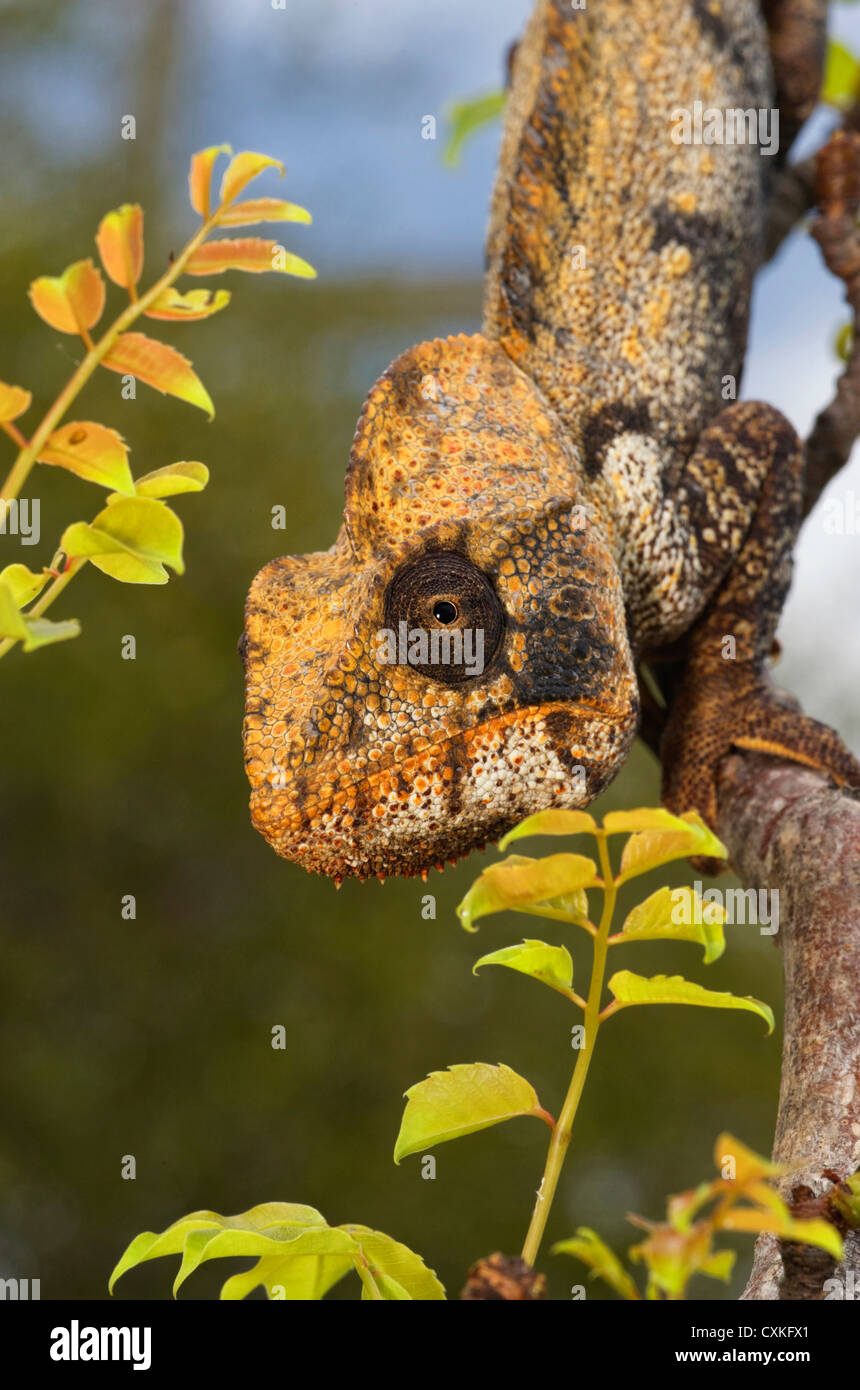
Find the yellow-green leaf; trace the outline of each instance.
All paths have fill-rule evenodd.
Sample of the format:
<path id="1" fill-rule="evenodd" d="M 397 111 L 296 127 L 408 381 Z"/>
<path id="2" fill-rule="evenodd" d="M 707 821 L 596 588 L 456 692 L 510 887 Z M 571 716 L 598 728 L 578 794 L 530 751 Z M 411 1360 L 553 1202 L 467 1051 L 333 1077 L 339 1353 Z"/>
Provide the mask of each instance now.
<path id="1" fill-rule="evenodd" d="M 261 1256 L 250 1270 L 232 1276 L 225 1281 L 220 1292 L 220 1300 L 234 1301 L 243 1299 L 256 1288 L 262 1286 L 265 1290 L 268 1298 L 280 1301 L 314 1301 L 322 1299 L 329 1290 L 354 1268 L 356 1250 L 338 1254 L 309 1254 L 298 1248 L 285 1253 Z"/>
<path id="2" fill-rule="evenodd" d="M 574 1237 L 555 1243 L 551 1249 L 551 1254 L 566 1254 L 579 1259 L 591 1269 L 594 1276 L 599 1277 L 624 1299 L 632 1301 L 640 1297 L 634 1282 L 615 1254 L 591 1228 L 579 1227 Z"/>
<path id="3" fill-rule="evenodd" d="M 728 851 L 696 812 L 687 812 L 679 819 L 685 828 L 649 829 L 632 835 L 624 847 L 621 862 L 620 882 L 676 859 L 691 856 L 727 859 Z"/>
<path id="4" fill-rule="evenodd" d="M 122 288 L 131 288 L 137 284 L 143 269 L 143 210 L 139 204 L 124 204 L 119 208 L 106 214 L 100 223 L 96 237 L 96 244 L 105 270 L 110 279 Z"/>
<path id="5" fill-rule="evenodd" d="M 185 1239 L 182 1262 L 173 1286 L 174 1297 L 190 1275 L 203 1263 L 213 1259 L 236 1256 L 278 1257 L 285 1259 L 354 1256 L 355 1243 L 345 1231 L 324 1224 L 302 1229 L 289 1225 L 263 1232 L 232 1227 L 220 1230 L 207 1229 L 190 1233 Z"/>
<path id="6" fill-rule="evenodd" d="M 649 979 L 625 970 L 614 974 L 608 982 L 609 988 L 620 1006 L 648 1004 L 682 1004 L 706 1007 L 749 1011 L 758 1015 L 766 1021 L 769 1033 L 773 1031 L 774 1023 L 773 1013 L 767 1004 L 752 997 L 739 997 L 727 992 L 712 991 L 678 976 L 657 975 Z"/>
<path id="7" fill-rule="evenodd" d="M 727 1158 L 733 1159 L 734 1177 L 730 1180 L 743 1184 L 758 1179 L 779 1176 L 787 1171 L 784 1165 L 776 1163 L 754 1152 L 728 1132 L 722 1132 L 717 1138 L 714 1148 L 714 1163 L 721 1174 Z"/>
<path id="8" fill-rule="evenodd" d="M 538 860 L 520 856 L 511 856 L 506 860 L 485 869 L 469 890 L 456 910 L 466 930 L 473 930 L 473 922 L 482 916 L 504 910 L 522 910 L 586 887 L 598 881 L 595 861 L 583 856 L 561 853 Z"/>
<path id="9" fill-rule="evenodd" d="M 726 948 L 723 927 L 726 911 L 717 903 L 704 901 L 698 893 L 688 887 L 670 889 L 664 886 L 633 908 L 625 920 L 618 938 L 619 942 L 661 939 L 690 941 L 703 946 L 705 963 L 710 963 L 720 957 Z"/>
<path id="10" fill-rule="evenodd" d="M 501 949 L 483 956 L 474 964 L 473 973 L 477 973 L 480 967 L 491 964 L 502 965 L 541 981 L 565 994 L 569 993 L 573 979 L 573 964 L 570 954 L 565 947 L 550 945 L 542 941 L 526 939 L 520 944 Z"/>
<path id="11" fill-rule="evenodd" d="M 164 394 L 169 394 L 208 412 L 211 418 L 214 414 L 214 407 L 208 393 L 187 359 L 174 348 L 138 333 L 127 333 L 120 336 L 103 360 L 103 365 L 118 373 L 131 375 Z"/>
<path id="12" fill-rule="evenodd" d="M 5 582 L 0 582 L 0 640 L 26 640 L 28 635 L 27 626 L 13 594 L 11 586 Z"/>
<path id="13" fill-rule="evenodd" d="M 28 653 L 44 646 L 71 639 L 80 635 L 81 629 L 79 621 L 75 619 L 54 621 L 41 617 L 28 619 L 25 614 L 27 635 L 23 643 L 23 650 Z"/>
<path id="14" fill-rule="evenodd" d="M 204 464 L 194 461 L 180 461 L 168 465 L 144 475 L 135 481 L 135 491 L 138 496 L 158 499 L 185 493 L 202 491 L 209 481 L 209 470 Z"/>
<path id="15" fill-rule="evenodd" d="M 0 570 L 0 584 L 5 584 L 11 592 L 14 603 L 20 609 L 33 600 L 43 589 L 51 576 L 48 570 L 34 573 L 21 563 L 14 563 Z"/>
<path id="16" fill-rule="evenodd" d="M 0 640 L 20 641 L 25 652 L 30 652 L 49 644 L 77 636 L 80 632 L 80 624 L 74 619 L 61 622 L 53 622 L 45 618 L 31 618 L 20 612 L 12 586 L 0 576 Z M 9 569 L 25 568 L 10 566 Z"/>
<path id="17" fill-rule="evenodd" d="M 204 243 L 194 252 L 184 267 L 184 273 L 195 275 L 219 274 L 232 269 L 255 273 L 275 271 L 305 278 L 316 278 L 316 270 L 301 258 L 289 252 L 278 242 L 259 238 L 223 239 Z"/>
<path id="18" fill-rule="evenodd" d="M 223 1230 L 234 1230 L 270 1233 L 280 1233 L 282 1237 L 289 1237 L 307 1228 L 325 1228 L 327 1223 L 316 1209 L 299 1204 L 279 1203 L 265 1203 L 232 1217 L 224 1217 L 215 1211 L 199 1210 L 179 1219 L 161 1233 L 143 1232 L 129 1244 L 110 1276 L 109 1289 L 112 1293 L 116 1282 L 123 1273 L 146 1261 L 163 1256 L 182 1252 L 189 1237 L 206 1229 L 216 1233 Z"/>
<path id="19" fill-rule="evenodd" d="M 285 221 L 310 225 L 313 218 L 308 210 L 294 203 L 273 198 L 259 198 L 240 202 L 226 208 L 219 214 L 218 221 L 220 226 L 252 225 L 263 222 Z"/>
<path id="20" fill-rule="evenodd" d="M 245 186 L 267 168 L 277 167 L 282 177 L 285 173 L 285 166 L 280 160 L 261 154 L 249 151 L 244 151 L 234 156 L 223 175 L 220 190 L 220 204 L 231 204 Z"/>
<path id="21" fill-rule="evenodd" d="M 189 194 L 191 205 L 204 219 L 209 217 L 210 211 L 211 181 L 213 168 L 218 157 L 221 153 L 232 154 L 231 146 L 225 144 L 209 147 L 192 155 L 189 173 Z"/>
<path id="22" fill-rule="evenodd" d="M 843 110 L 851 106 L 860 94 L 860 63 L 853 53 L 843 44 L 831 38 L 828 43 L 824 75 L 820 100 Z"/>
<path id="23" fill-rule="evenodd" d="M 605 814 L 603 821 L 603 828 L 608 834 L 671 830 L 687 833 L 690 828 L 685 821 L 661 807 L 654 808 L 638 808 L 627 811 L 615 811 Z"/>
<path id="24" fill-rule="evenodd" d="M 511 842 L 528 836 L 547 835 L 571 835 L 583 833 L 594 833 L 597 829 L 597 824 L 589 814 L 580 810 L 546 810 L 528 817 L 504 836 L 499 843 L 499 849 L 504 851 Z"/>
<path id="25" fill-rule="evenodd" d="M 445 1291 L 434 1271 L 428 1268 L 420 1257 L 408 1247 L 385 1234 L 362 1225 L 345 1224 L 338 1229 L 345 1230 L 356 1242 L 374 1277 L 378 1282 L 392 1280 L 403 1293 L 398 1295 L 412 1300 L 429 1301 L 445 1300 Z M 389 1296 L 383 1288 L 383 1296 Z"/>
<path id="26" fill-rule="evenodd" d="M 658 1297 L 657 1291 L 673 1299 L 681 1298 L 689 1280 L 695 1273 L 701 1272 L 712 1263 L 715 1253 L 712 1248 L 713 1232 L 707 1224 L 700 1224 L 682 1232 L 666 1224 L 655 1226 L 646 1240 L 628 1251 L 632 1260 L 645 1262 L 649 1273 L 648 1298 Z M 725 1267 L 721 1261 L 716 1267 L 721 1270 Z"/>
<path id="27" fill-rule="evenodd" d="M 454 1065 L 446 1071 L 432 1073 L 405 1093 L 407 1101 L 394 1152 L 395 1164 L 408 1155 L 475 1132 L 519 1115 L 534 1115 L 545 1118 L 537 1094 L 529 1082 L 505 1065 L 475 1063 Z"/>
<path id="28" fill-rule="evenodd" d="M 835 1227 L 824 1219 L 794 1219 L 785 1204 L 781 1202 L 782 1210 L 763 1210 L 759 1208 L 732 1206 L 716 1219 L 720 1229 L 737 1232 L 770 1232 L 784 1239 L 812 1245 L 827 1251 L 839 1262 L 843 1257 L 843 1241 Z"/>
<path id="29" fill-rule="evenodd" d="M 445 162 L 453 167 L 458 163 L 463 146 L 468 138 L 481 128 L 499 119 L 505 108 L 507 93 L 503 90 L 497 90 L 453 104 L 449 111 L 450 131 L 444 153 Z"/>
<path id="30" fill-rule="evenodd" d="M 0 422 L 10 422 L 25 412 L 30 406 L 32 399 L 31 393 L 23 388 L 0 382 Z"/>
<path id="31" fill-rule="evenodd" d="M 226 307 L 230 303 L 231 292 L 227 290 L 197 289 L 182 293 L 172 286 L 161 293 L 144 313 L 146 317 L 157 320 L 170 321 L 197 321 L 210 317 Z"/>
<path id="32" fill-rule="evenodd" d="M 831 1202 L 837 1207 L 848 1224 L 853 1228 L 860 1227 L 860 1171 L 849 1177 L 830 1193 Z"/>
<path id="33" fill-rule="evenodd" d="M 183 532 L 180 520 L 164 503 L 148 498 L 123 498 L 107 506 L 91 523 L 74 523 L 66 529 L 59 545 L 69 557 L 86 557 L 97 569 L 121 582 L 155 584 L 167 583 L 165 564 L 181 574 L 184 569 L 182 554 Z"/>
<path id="34" fill-rule="evenodd" d="M 38 456 L 38 462 L 63 468 L 81 478 L 114 489 L 126 495 L 134 495 L 134 485 L 128 461 L 128 448 L 116 430 L 94 422 L 80 422 L 70 422 L 56 430 L 50 435 Z"/>
<path id="35" fill-rule="evenodd" d="M 29 297 L 34 308 L 41 318 L 58 331 L 70 334 L 82 334 L 94 326 L 100 318 L 105 305 L 105 286 L 101 275 L 90 258 L 71 264 L 59 277 L 42 276 L 33 281 L 29 289 Z"/>

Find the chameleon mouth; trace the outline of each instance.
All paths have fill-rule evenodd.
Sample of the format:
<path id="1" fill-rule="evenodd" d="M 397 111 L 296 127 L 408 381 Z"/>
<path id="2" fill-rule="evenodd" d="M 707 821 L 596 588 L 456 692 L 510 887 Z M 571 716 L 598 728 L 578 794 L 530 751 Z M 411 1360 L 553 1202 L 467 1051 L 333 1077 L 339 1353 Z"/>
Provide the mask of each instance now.
<path id="1" fill-rule="evenodd" d="M 497 839 L 526 815 L 551 807 L 577 808 L 588 804 L 615 776 L 636 733 L 636 704 L 605 711 L 566 700 L 522 707 L 438 740 L 402 759 L 356 771 L 343 756 L 331 757 L 310 777 L 299 772 L 284 786 L 258 779 L 251 796 L 252 822 L 279 855 L 334 878 L 423 874 Z"/>

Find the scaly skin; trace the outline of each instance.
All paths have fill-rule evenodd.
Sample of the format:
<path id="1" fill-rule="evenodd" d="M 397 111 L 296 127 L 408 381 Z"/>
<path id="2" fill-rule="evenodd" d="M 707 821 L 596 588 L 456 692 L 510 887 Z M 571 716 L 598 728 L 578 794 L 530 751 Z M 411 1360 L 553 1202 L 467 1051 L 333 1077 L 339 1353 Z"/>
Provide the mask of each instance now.
<path id="1" fill-rule="evenodd" d="M 601 0 L 578 12 L 564 0 L 540 0 L 518 51 L 491 222 L 483 334 L 422 343 L 402 354 L 372 389 L 360 418 L 348 467 L 344 524 L 330 552 L 275 560 L 257 575 L 247 603 L 245 748 L 254 823 L 280 854 L 335 877 L 416 873 L 498 837 L 525 815 L 546 807 L 587 805 L 624 762 L 638 723 L 637 659 L 681 652 L 686 665 L 663 742 L 664 798 L 675 810 L 697 809 L 714 823 L 719 762 L 732 746 L 766 748 L 860 783 L 860 770 L 833 732 L 773 702 L 762 674 L 786 591 L 800 510 L 803 450 L 789 422 L 767 405 L 725 402 L 726 380 L 741 377 L 752 278 L 759 263 L 767 162 L 753 145 L 674 145 L 670 113 L 697 100 L 718 108 L 769 108 L 773 81 L 764 20 L 753 0 Z M 385 655 L 379 633 L 481 631 L 484 670 L 434 662 L 417 648 L 402 665 Z M 792 34 L 821 18 L 820 0 L 770 0 L 767 24 L 790 54 Z M 777 65 L 777 86 L 798 96 L 785 118 L 796 125 L 809 89 Z"/>

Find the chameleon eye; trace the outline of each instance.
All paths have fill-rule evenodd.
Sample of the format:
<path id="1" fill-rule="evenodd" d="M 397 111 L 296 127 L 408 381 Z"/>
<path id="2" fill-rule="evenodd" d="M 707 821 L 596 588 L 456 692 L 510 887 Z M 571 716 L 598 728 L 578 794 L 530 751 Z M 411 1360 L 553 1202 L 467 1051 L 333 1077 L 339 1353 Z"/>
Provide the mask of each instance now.
<path id="1" fill-rule="evenodd" d="M 448 600 L 438 600 L 433 607 L 433 615 L 440 624 L 450 624 L 458 617 L 458 611 L 456 605 Z"/>
<path id="2" fill-rule="evenodd" d="M 392 578 L 385 599 L 385 626 L 396 633 L 403 622 L 409 635 L 409 665 L 442 684 L 454 684 L 480 676 L 499 648 L 504 629 L 504 610 L 488 578 L 466 557 L 455 551 L 429 552 L 405 565 Z"/>

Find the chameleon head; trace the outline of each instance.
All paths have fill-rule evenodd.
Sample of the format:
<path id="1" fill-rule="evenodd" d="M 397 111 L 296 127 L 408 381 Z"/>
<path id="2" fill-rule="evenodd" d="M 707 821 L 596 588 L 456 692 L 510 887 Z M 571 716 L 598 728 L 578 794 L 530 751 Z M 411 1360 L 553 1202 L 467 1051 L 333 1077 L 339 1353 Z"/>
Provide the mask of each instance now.
<path id="1" fill-rule="evenodd" d="M 578 807 L 591 801 L 617 772 L 635 733 L 639 706 L 621 590 L 608 537 L 579 483 L 578 460 L 556 417 L 536 388 L 499 347 L 478 335 L 420 344 L 403 354 L 373 387 L 360 417 L 347 475 L 344 525 L 331 551 L 275 560 L 257 575 L 248 597 L 244 643 L 246 678 L 245 754 L 254 823 L 279 854 L 334 877 L 415 873 L 497 838 L 525 815 L 547 807 Z"/>

